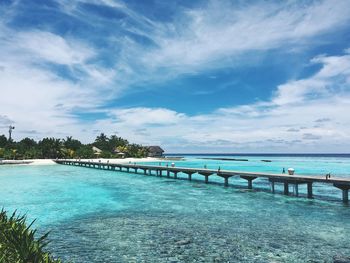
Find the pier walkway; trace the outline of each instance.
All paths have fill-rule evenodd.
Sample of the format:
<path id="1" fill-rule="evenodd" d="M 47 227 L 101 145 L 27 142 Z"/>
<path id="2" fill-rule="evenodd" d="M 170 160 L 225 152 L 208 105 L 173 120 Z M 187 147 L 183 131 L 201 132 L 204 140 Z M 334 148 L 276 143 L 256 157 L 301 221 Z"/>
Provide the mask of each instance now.
<path id="1" fill-rule="evenodd" d="M 55 162 L 59 164 L 76 166 L 99 169 L 125 172 L 132 173 L 130 172 L 137 173 L 140 171 L 145 175 L 167 176 L 168 177 L 172 176 L 174 179 L 178 179 L 178 173 L 183 173 L 188 175 L 188 180 L 192 180 L 192 175 L 196 173 L 204 176 L 205 183 L 209 183 L 209 176 L 216 175 L 224 179 L 224 184 L 227 188 L 229 182 L 229 178 L 236 176 L 246 180 L 248 184 L 248 189 L 252 189 L 254 180 L 258 178 L 267 178 L 271 184 L 271 189 L 274 194 L 275 192 L 275 183 L 282 183 L 284 186 L 284 194 L 289 196 L 289 184 L 294 185 L 295 189 L 295 195 L 298 196 L 298 186 L 303 184 L 307 185 L 307 198 L 313 198 L 313 183 L 319 183 L 330 184 L 342 191 L 342 199 L 344 203 L 348 203 L 349 199 L 350 179 L 346 178 L 332 177 L 327 179 L 325 175 L 321 176 L 292 175 L 284 174 L 274 174 L 268 173 L 248 172 L 216 169 L 197 168 L 179 167 L 155 165 L 133 164 L 115 164 L 107 162 L 80 161 L 66 160 L 56 160 Z"/>

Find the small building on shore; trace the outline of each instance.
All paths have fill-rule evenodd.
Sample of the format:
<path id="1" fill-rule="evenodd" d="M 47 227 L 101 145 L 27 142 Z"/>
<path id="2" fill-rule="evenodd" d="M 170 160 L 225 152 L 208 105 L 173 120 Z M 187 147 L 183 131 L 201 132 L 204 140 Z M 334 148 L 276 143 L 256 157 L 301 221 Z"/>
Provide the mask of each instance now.
<path id="1" fill-rule="evenodd" d="M 149 146 L 148 149 L 148 157 L 163 157 L 164 150 L 159 146 Z"/>
<path id="2" fill-rule="evenodd" d="M 125 158 L 126 155 L 127 154 L 121 151 L 117 148 L 116 147 L 113 151 L 114 154 L 117 155 L 118 158 Z"/>
<path id="3" fill-rule="evenodd" d="M 93 145 L 92 149 L 95 155 L 98 156 L 102 154 L 102 150 L 94 146 Z"/>

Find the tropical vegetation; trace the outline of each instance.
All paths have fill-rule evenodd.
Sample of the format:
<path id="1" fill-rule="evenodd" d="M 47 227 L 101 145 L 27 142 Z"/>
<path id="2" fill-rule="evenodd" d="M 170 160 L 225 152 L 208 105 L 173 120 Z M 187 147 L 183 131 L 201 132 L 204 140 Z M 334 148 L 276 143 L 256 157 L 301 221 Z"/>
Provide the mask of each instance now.
<path id="1" fill-rule="evenodd" d="M 103 158 L 132 157 L 146 157 L 148 153 L 148 148 L 138 144 L 129 143 L 126 139 L 113 135 L 109 137 L 103 133 L 99 134 L 93 143 L 84 144 L 78 140 L 73 138 L 70 136 L 64 139 L 50 138 L 44 138 L 38 141 L 27 137 L 17 142 L 7 138 L 5 135 L 0 135 L 0 158 L 5 159 L 35 159 L 42 158 L 46 159 L 67 158 L 94 158 L 98 157 Z"/>
<path id="2" fill-rule="evenodd" d="M 46 251 L 45 248 L 48 243 L 47 239 L 49 232 L 37 238 L 37 230 L 31 229 L 33 222 L 27 226 L 26 221 L 26 217 L 17 215 L 15 211 L 10 217 L 3 209 L 0 212 L 0 262 L 12 263 L 61 263 L 62 261 L 53 257 L 50 252 Z"/>

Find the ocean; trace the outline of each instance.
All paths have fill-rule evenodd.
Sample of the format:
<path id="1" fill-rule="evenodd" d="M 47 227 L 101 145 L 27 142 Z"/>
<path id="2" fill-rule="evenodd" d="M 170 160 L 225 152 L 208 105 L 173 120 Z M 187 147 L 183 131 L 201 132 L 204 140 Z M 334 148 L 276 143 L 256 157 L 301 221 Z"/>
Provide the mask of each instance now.
<path id="1" fill-rule="evenodd" d="M 301 197 L 287 196 L 281 195 L 283 186 L 276 186 L 277 194 L 271 194 L 269 183 L 263 179 L 254 180 L 253 190 L 247 190 L 246 181 L 238 178 L 230 178 L 229 187 L 223 187 L 223 178 L 209 176 L 210 184 L 204 184 L 202 175 L 193 175 L 193 181 L 175 180 L 171 178 L 150 176 L 59 165 L 37 166 L 0 166 L 0 206 L 11 212 L 15 210 L 28 216 L 28 221 L 37 219 L 34 225 L 42 233 L 51 230 L 49 248 L 56 255 L 67 261 L 78 262 L 332 262 L 337 259 L 350 257 L 350 207 L 342 203 L 340 189 L 316 183 L 314 189 L 315 199 L 304 198 L 306 191 L 302 186 L 299 190 Z M 185 155 L 185 161 L 169 161 L 177 166 L 218 168 L 245 171 L 280 173 L 282 169 L 293 167 L 297 174 L 318 175 L 330 173 L 334 176 L 349 177 L 350 155 L 242 155 Z M 245 159 L 245 161 L 227 161 L 206 159 L 202 158 L 222 158 Z M 268 160 L 272 162 L 264 162 L 260 160 Z M 187 178 L 180 174 L 179 178 Z"/>

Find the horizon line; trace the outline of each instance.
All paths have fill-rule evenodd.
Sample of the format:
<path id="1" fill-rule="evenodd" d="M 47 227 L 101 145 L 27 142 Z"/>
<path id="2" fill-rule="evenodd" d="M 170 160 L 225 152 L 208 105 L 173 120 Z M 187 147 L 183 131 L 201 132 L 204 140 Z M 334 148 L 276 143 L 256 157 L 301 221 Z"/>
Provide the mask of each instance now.
<path id="1" fill-rule="evenodd" d="M 217 155 L 221 154 L 234 155 L 244 155 L 248 154 L 253 155 L 260 155 L 264 154 L 273 155 L 279 155 L 277 154 L 284 155 L 350 155 L 350 153 L 280 153 L 258 153 L 254 152 L 248 153 L 226 153 L 228 152 L 216 153 L 184 153 L 178 152 L 180 153 L 167 153 L 163 155 L 169 155 L 174 154 L 179 155 L 177 154 L 190 155 Z"/>

